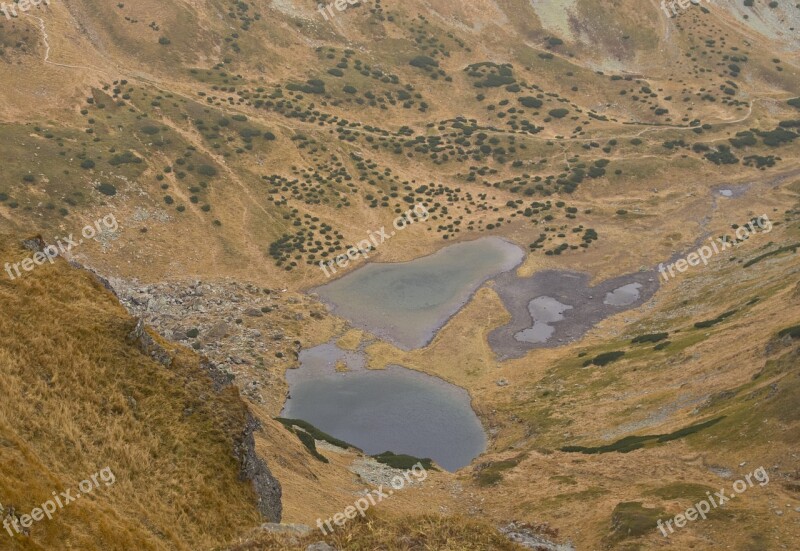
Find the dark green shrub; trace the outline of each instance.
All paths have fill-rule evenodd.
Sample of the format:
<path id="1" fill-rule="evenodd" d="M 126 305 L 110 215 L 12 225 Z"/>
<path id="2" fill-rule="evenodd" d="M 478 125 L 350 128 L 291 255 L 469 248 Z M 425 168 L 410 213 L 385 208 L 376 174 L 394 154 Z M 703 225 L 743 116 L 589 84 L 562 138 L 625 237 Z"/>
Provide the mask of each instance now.
<path id="1" fill-rule="evenodd" d="M 621 358 L 625 355 L 625 351 L 613 351 L 600 354 L 592 359 L 588 360 L 584 363 L 584 367 L 591 365 L 604 366 L 617 360 Z"/>
<path id="2" fill-rule="evenodd" d="M 115 187 L 111 184 L 106 183 L 102 183 L 96 187 L 97 191 L 98 191 L 108 196 L 112 196 L 116 195 L 117 191 Z"/>
<path id="3" fill-rule="evenodd" d="M 409 64 L 415 67 L 422 68 L 434 67 L 438 67 L 439 63 L 435 60 L 427 56 L 421 55 L 422 56 L 417 56 L 410 60 Z"/>
<path id="4" fill-rule="evenodd" d="M 788 336 L 793 339 L 800 339 L 800 324 L 795 326 L 786 328 L 778 332 L 778 337 L 781 338 Z"/>
<path id="5" fill-rule="evenodd" d="M 352 448 L 361 451 L 357 448 L 322 431 L 306 421 L 297 419 L 292 419 L 277 417 L 276 420 L 288 427 L 295 426 L 299 427 L 312 436 L 317 440 L 325 441 L 335 446 L 345 449 Z"/>
<path id="6" fill-rule="evenodd" d="M 125 151 L 125 152 L 115 155 L 109 160 L 109 164 L 113 166 L 117 166 L 123 164 L 139 164 L 143 162 L 142 159 L 133 154 L 131 151 Z"/>
<path id="7" fill-rule="evenodd" d="M 542 106 L 543 102 L 539 99 L 534 97 L 528 96 L 518 98 L 518 101 L 524 106 L 530 108 L 538 108 Z"/>
<path id="8" fill-rule="evenodd" d="M 217 173 L 217 169 L 212 166 L 204 164 L 200 164 L 196 169 L 198 173 L 204 176 L 211 177 L 215 176 Z"/>
<path id="9" fill-rule="evenodd" d="M 309 434 L 301 430 L 289 429 L 293 431 L 297 435 L 299 439 L 313 456 L 320 461 L 328 464 L 329 460 L 317 451 L 316 446 L 315 439 Z"/>
<path id="10" fill-rule="evenodd" d="M 742 267 L 747 268 L 770 257 L 778 255 L 790 251 L 795 254 L 800 246 L 800 242 L 799 242 L 792 245 L 788 245 L 769 252 L 765 253 L 754 258 L 744 263 Z"/>
<path id="11" fill-rule="evenodd" d="M 635 344 L 642 343 L 655 343 L 663 340 L 668 337 L 668 333 L 664 332 L 659 333 L 647 334 L 638 336 L 631 340 L 631 343 Z"/>
<path id="12" fill-rule="evenodd" d="M 418 463 L 421 463 L 426 470 L 433 468 L 433 463 L 431 459 L 427 458 L 417 458 L 409 455 L 397 454 L 388 451 L 381 454 L 371 456 L 377 461 L 396 469 L 408 470 Z"/>
<path id="13" fill-rule="evenodd" d="M 713 319 L 699 322 L 695 323 L 694 326 L 696 328 L 708 328 L 720 323 L 729 317 L 735 314 L 737 310 L 730 310 Z"/>

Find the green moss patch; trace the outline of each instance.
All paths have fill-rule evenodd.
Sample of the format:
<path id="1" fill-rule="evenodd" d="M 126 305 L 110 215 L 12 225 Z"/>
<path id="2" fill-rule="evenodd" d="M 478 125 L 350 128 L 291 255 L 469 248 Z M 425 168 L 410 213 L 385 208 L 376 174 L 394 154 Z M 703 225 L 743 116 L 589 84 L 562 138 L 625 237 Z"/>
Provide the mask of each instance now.
<path id="1" fill-rule="evenodd" d="M 614 509 L 611 516 L 611 530 L 610 539 L 617 541 L 632 537 L 639 537 L 649 533 L 656 529 L 658 520 L 666 515 L 664 508 L 647 508 L 643 506 L 641 502 L 620 502 Z"/>

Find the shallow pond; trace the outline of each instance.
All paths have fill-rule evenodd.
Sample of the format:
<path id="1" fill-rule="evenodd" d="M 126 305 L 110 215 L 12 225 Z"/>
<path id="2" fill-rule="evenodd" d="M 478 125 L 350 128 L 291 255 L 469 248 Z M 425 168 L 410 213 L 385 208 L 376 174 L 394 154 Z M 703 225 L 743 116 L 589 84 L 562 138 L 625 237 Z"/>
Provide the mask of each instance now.
<path id="1" fill-rule="evenodd" d="M 640 290 L 642 286 L 640 283 L 630 283 L 605 294 L 604 304 L 614 306 L 628 306 L 636 302 L 640 296 Z"/>
<path id="2" fill-rule="evenodd" d="M 544 270 L 536 273 L 529 277 L 520 277 L 511 272 L 502 274 L 494 279 L 494 287 L 512 318 L 508 323 L 490 332 L 488 341 L 499 360 L 522 357 L 533 349 L 543 347 L 556 347 L 580 338 L 600 321 L 608 317 L 641 305 L 655 293 L 659 285 L 656 271 L 635 272 L 603 281 L 594 286 L 590 286 L 590 276 L 585 273 L 557 270 Z"/>
<path id="3" fill-rule="evenodd" d="M 563 304 L 551 297 L 543 296 L 531 300 L 529 304 L 529 310 L 534 323 L 531 328 L 520 331 L 514 335 L 515 339 L 519 341 L 531 343 L 542 343 L 547 341 L 555 331 L 555 327 L 550 323 L 564 320 L 564 311 L 574 308 L 571 306 Z"/>

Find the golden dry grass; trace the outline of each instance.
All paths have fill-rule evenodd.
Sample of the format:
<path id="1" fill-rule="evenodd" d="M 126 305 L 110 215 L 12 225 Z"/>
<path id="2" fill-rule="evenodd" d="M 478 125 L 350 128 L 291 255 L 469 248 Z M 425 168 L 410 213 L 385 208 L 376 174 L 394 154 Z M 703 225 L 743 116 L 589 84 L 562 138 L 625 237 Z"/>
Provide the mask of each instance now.
<path id="1" fill-rule="evenodd" d="M 301 551 L 312 543 L 324 541 L 338 549 L 353 551 L 514 551 L 525 549 L 511 542 L 491 527 L 481 522 L 461 517 L 443 517 L 439 515 L 410 515 L 399 518 L 376 515 L 368 512 L 365 518 L 358 517 L 337 528 L 335 533 L 324 537 L 316 530 L 299 540 L 270 534 L 259 534 L 249 540 L 232 547 L 225 551 Z"/>
<path id="2" fill-rule="evenodd" d="M 217 394 L 199 367 L 196 354 L 176 349 L 176 359 L 169 369 L 153 361 L 125 340 L 135 323 L 113 297 L 89 273 L 72 268 L 60 258 L 54 266 L 44 265 L 12 282 L 5 276 L 0 283 L 0 435 L 0 502 L 25 514 L 49 498 L 54 490 L 76 489 L 80 481 L 107 466 L 116 474 L 116 482 L 58 511 L 52 519 L 34 523 L 29 537 L 1 535 L 3 549 L 59 549 L 68 547 L 88 550 L 173 549 L 204 549 L 224 541 L 259 522 L 254 495 L 249 483 L 238 480 L 239 465 L 233 455 L 233 440 L 242 430 L 246 410 L 233 387 Z M 5 235 L 0 241 L 1 257 L 15 262 L 29 255 Z"/>

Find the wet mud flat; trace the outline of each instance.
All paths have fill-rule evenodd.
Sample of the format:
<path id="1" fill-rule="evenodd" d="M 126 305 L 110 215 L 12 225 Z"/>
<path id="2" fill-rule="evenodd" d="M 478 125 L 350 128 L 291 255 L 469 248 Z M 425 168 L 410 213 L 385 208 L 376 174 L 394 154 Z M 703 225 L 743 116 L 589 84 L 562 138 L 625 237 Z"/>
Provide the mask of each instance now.
<path id="1" fill-rule="evenodd" d="M 590 274 L 573 271 L 545 270 L 523 279 L 512 272 L 502 274 L 494 279 L 494 288 L 512 318 L 508 324 L 492 331 L 487 338 L 490 346 L 500 360 L 521 358 L 532 349 L 557 347 L 581 338 L 593 327 L 605 318 L 639 306 L 651 298 L 659 288 L 658 273 L 654 270 L 627 274 L 606 280 L 592 287 Z"/>

